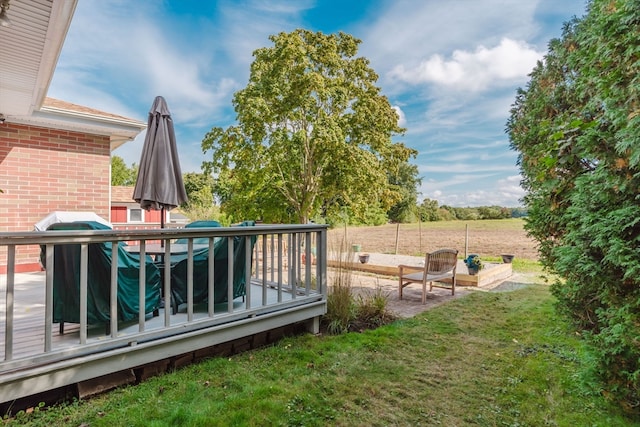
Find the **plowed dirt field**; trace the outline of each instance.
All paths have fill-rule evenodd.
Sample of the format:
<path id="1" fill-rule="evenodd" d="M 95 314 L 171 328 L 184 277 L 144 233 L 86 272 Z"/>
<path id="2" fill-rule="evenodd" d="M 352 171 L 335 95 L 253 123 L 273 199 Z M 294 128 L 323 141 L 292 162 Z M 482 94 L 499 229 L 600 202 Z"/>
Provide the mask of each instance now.
<path id="1" fill-rule="evenodd" d="M 346 227 L 337 227 L 328 232 L 329 248 L 336 247 L 343 239 L 350 245 L 357 244 L 361 246 L 360 252 L 368 252 L 409 255 L 420 255 L 441 248 L 454 248 L 459 250 L 461 255 L 465 253 L 465 243 L 467 247 L 467 254 L 479 254 L 482 258 L 495 257 L 500 258 L 500 254 L 512 254 L 521 259 L 538 260 L 536 242 L 527 235 L 523 227 L 524 221 L 520 219 L 510 219 L 506 220 L 456 221 L 433 222 L 418 224 L 388 224 L 380 226 Z"/>

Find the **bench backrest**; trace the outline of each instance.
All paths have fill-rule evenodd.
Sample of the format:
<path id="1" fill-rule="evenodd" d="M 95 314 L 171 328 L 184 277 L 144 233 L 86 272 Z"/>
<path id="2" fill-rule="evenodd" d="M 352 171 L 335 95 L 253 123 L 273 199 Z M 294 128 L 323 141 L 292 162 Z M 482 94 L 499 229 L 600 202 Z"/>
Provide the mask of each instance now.
<path id="1" fill-rule="evenodd" d="M 442 249 L 426 254 L 425 265 L 427 274 L 432 275 L 443 274 L 456 268 L 458 251 L 454 249 Z"/>

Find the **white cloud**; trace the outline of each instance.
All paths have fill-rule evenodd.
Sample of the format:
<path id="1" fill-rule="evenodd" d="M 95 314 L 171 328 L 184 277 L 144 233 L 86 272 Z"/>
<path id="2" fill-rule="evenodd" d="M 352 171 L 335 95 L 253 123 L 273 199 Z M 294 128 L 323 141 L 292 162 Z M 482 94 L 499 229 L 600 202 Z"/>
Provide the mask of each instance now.
<path id="1" fill-rule="evenodd" d="M 537 60 L 541 59 L 544 53 L 538 52 L 525 42 L 503 38 L 497 46 L 490 48 L 479 46 L 472 52 L 456 49 L 448 60 L 437 53 L 413 68 L 408 68 L 401 64 L 395 67 L 390 73 L 391 77 L 413 84 L 430 83 L 452 87 L 462 90 L 481 91 L 493 86 L 498 86 L 505 82 L 511 83 L 515 80 L 523 79 L 532 69 L 535 65 Z"/>
<path id="2" fill-rule="evenodd" d="M 505 197 L 513 199 L 520 199 L 525 196 L 526 192 L 520 185 L 522 178 L 520 175 L 516 175 L 512 176 L 508 176 L 507 178 L 499 180 L 497 182 L 498 191 Z"/>
<path id="3" fill-rule="evenodd" d="M 213 126 L 226 127 L 235 121 L 231 95 L 246 84 L 254 50 L 271 44 L 267 36 L 300 28 L 330 32 L 342 30 L 363 40 L 358 54 L 368 58 L 379 77 L 378 84 L 399 115 L 398 125 L 408 128 L 402 142 L 420 152 L 415 161 L 424 180 L 420 192 L 428 197 L 453 206 L 484 204 L 516 205 L 523 192 L 518 183 L 515 152 L 509 150 L 504 128 L 517 87 L 526 84 L 527 76 L 551 37 L 561 34 L 560 20 L 584 9 L 584 0 L 506 0 L 450 1 L 385 0 L 365 5 L 341 8 L 326 17 L 327 6 L 317 0 L 269 0 L 221 0 L 217 2 L 173 2 L 113 0 L 106 2 L 79 2 L 51 85 L 50 96 L 145 121 L 154 95 L 165 95 L 174 117 L 183 171 L 198 170 L 203 157 L 200 147 L 201 138 Z M 138 162 L 144 134 L 116 151 L 127 163 Z"/>
<path id="4" fill-rule="evenodd" d="M 475 188 L 469 183 L 478 181 L 488 177 L 486 176 L 469 174 L 453 176 L 450 180 L 440 182 L 432 180 L 423 184 L 421 188 L 421 194 L 425 197 L 430 199 L 437 200 L 440 206 L 445 205 L 459 207 L 488 206 L 495 205 L 509 207 L 517 207 L 522 205 L 520 201 L 526 192 L 520 187 L 519 183 L 522 178 L 518 175 L 510 176 L 504 179 L 499 179 L 495 181 L 494 188 L 479 184 Z M 461 183 L 466 184 L 467 190 L 460 186 Z M 445 191 L 440 189 L 448 189 Z"/>
<path id="5" fill-rule="evenodd" d="M 208 14 L 204 13 L 205 5 L 199 17 L 173 16 L 170 11 L 171 6 L 157 2 L 136 2 L 135 7 L 123 0 L 115 0 L 108 2 L 79 2 L 54 78 L 51 95 L 60 92 L 59 98 L 100 109 L 111 107 L 102 101 L 112 96 L 126 99 L 127 104 L 137 103 L 143 109 L 132 117 L 145 117 L 155 95 L 164 95 L 173 115 L 187 125 L 209 124 L 230 107 L 232 94 L 243 86 L 247 80 L 253 51 L 260 47 L 269 45 L 268 35 L 295 28 L 299 25 L 301 13 L 312 5 L 309 0 L 293 5 L 285 1 L 274 1 L 267 4 L 260 1 L 247 1 L 242 4 L 230 1 L 222 1 Z M 114 31 L 113 22 L 118 22 L 118 29 Z"/>
<path id="6" fill-rule="evenodd" d="M 437 165 L 428 165 L 421 169 L 428 173 L 433 173 L 437 172 L 442 173 L 462 173 L 471 171 L 475 173 L 480 172 L 488 172 L 492 173 L 501 172 L 512 172 L 516 170 L 516 165 L 498 165 L 490 163 L 468 162 L 470 163 L 454 163 L 442 162 Z"/>
<path id="7" fill-rule="evenodd" d="M 396 105 L 392 106 L 392 107 L 396 112 L 397 113 L 399 118 L 398 121 L 398 126 L 402 127 L 406 126 L 406 118 L 404 113 L 400 107 Z"/>

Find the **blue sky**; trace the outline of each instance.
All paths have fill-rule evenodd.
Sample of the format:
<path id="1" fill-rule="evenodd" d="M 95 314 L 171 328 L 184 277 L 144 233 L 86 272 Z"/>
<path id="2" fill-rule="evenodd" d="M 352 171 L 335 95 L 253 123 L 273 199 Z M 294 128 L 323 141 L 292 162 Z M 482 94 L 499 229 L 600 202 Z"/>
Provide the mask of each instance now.
<path id="1" fill-rule="evenodd" d="M 422 178 L 419 198 L 436 199 L 440 205 L 463 206 L 497 205 L 515 207 L 525 192 L 520 188 L 516 153 L 510 150 L 505 125 L 518 87 L 524 87 L 537 60 L 543 58 L 550 40 L 561 36 L 562 23 L 585 14 L 585 0 L 305 0 L 289 1 L 109 0 L 81 0 L 78 5 L 47 95 L 52 97 L 145 121 L 155 95 L 164 95 L 172 112 L 183 172 L 198 172 L 205 157 L 200 147 L 204 135 L 214 126 L 227 127 L 236 120 L 231 101 L 234 93 L 246 86 L 254 49 L 271 45 L 267 36 L 300 28 L 329 33 L 344 31 L 362 40 L 359 54 L 370 59 L 372 68 L 379 74 L 378 84 L 400 115 L 401 125 L 408 129 L 404 136 L 395 138 L 420 152 L 414 161 Z M 115 151 L 127 164 L 138 163 L 145 133 Z"/>

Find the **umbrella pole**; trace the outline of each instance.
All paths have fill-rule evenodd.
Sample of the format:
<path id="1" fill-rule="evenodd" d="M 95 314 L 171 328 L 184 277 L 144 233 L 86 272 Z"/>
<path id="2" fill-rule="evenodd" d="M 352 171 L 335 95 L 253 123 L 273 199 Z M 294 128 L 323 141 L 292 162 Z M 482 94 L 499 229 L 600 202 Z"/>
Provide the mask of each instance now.
<path id="1" fill-rule="evenodd" d="M 161 216 L 160 221 L 161 229 L 164 229 L 165 227 L 165 208 L 163 207 L 161 207 Z M 165 243 L 164 239 L 161 239 L 161 247 L 164 247 L 164 243 Z"/>

